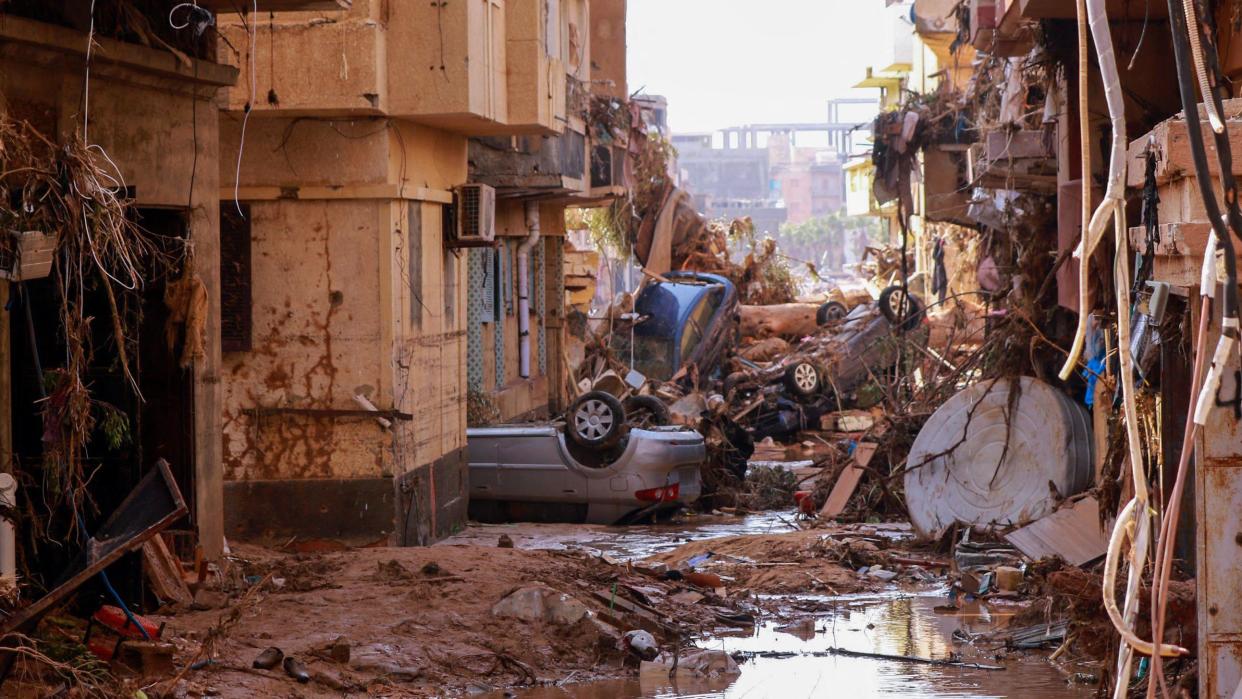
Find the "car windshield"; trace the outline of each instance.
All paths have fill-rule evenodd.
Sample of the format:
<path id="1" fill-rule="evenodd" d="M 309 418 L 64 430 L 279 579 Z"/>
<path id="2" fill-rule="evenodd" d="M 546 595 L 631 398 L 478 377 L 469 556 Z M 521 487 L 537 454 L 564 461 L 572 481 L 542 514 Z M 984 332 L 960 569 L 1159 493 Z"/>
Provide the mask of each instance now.
<path id="1" fill-rule="evenodd" d="M 716 289 L 704 297 L 688 318 L 682 336 L 680 351 L 680 360 L 684 362 L 688 361 L 703 340 L 705 334 L 710 330 L 709 325 L 720 303 L 723 293 L 722 289 Z"/>
<path id="2" fill-rule="evenodd" d="M 638 335 L 634 335 L 634 358 L 632 367 L 649 378 L 663 381 L 670 379 L 676 369 L 674 366 L 673 345 L 671 338 Z"/>

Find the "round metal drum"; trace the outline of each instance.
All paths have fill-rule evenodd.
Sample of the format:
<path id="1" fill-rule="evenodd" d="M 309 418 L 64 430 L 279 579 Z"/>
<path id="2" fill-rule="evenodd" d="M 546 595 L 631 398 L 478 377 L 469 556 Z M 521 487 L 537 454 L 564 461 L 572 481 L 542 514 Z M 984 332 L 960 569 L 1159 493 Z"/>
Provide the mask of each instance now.
<path id="1" fill-rule="evenodd" d="M 922 538 L 939 538 L 954 522 L 982 527 L 1024 524 L 1051 513 L 1056 501 L 1050 483 L 1062 497 L 1075 494 L 1090 487 L 1094 460 L 1089 417 L 1084 408 L 1054 388 L 1034 378 L 1022 377 L 1018 383 L 1020 390 L 1011 402 L 1011 380 L 985 381 L 968 388 L 949 399 L 930 417 L 910 449 L 904 481 L 907 503 L 913 527 Z"/>

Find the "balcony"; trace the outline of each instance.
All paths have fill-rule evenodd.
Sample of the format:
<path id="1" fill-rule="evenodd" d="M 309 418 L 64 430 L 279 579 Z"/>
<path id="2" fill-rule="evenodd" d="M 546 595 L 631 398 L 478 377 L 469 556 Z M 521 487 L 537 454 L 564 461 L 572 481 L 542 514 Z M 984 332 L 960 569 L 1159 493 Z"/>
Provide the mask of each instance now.
<path id="1" fill-rule="evenodd" d="M 483 133 L 502 130 L 508 119 L 508 101 L 506 73 L 506 9 L 503 0 L 466 0 L 446 3 L 410 2 L 388 3 L 387 37 L 389 58 L 387 66 L 390 114 L 460 133 Z"/>
<path id="2" fill-rule="evenodd" d="M 495 132 L 503 129 L 507 116 L 505 5 L 502 0 L 469 0 L 447 3 L 383 3 L 378 0 L 353 0 L 350 11 L 323 16 L 281 15 L 260 24 L 253 47 L 244 25 L 234 15 L 220 15 L 220 33 L 238 52 L 222 51 L 222 58 L 234 62 L 242 71 L 238 86 L 228 92 L 227 109 L 241 112 L 250 100 L 248 67 L 254 64 L 256 92 L 251 108 L 257 114 L 336 116 L 381 115 L 405 118 L 459 133 Z"/>
<path id="3" fill-rule="evenodd" d="M 578 195 L 586 192 L 589 181 L 587 139 L 583 133 L 567 128 L 564 133 L 554 136 L 517 136 L 509 138 L 486 137 L 471 139 L 469 145 L 469 181 L 493 186 L 501 198 L 539 196 L 551 198 Z"/>
<path id="4" fill-rule="evenodd" d="M 887 217 L 895 214 L 895 207 L 892 203 L 881 206 L 874 197 L 873 188 L 875 169 L 869 157 L 851 159 L 843 168 L 846 180 L 846 211 L 849 216 L 864 216 Z"/>

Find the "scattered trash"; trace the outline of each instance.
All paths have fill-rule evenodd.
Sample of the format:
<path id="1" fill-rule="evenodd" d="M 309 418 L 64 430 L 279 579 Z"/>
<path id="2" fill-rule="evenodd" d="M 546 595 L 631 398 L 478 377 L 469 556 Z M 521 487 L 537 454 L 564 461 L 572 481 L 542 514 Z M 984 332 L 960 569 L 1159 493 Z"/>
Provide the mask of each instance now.
<path id="1" fill-rule="evenodd" d="M 299 661 L 291 656 L 285 656 L 282 663 L 282 666 L 286 674 L 293 678 L 299 683 L 304 684 L 309 683 L 310 679 L 310 675 L 305 666 Z"/>
<path id="2" fill-rule="evenodd" d="M 620 645 L 622 649 L 642 660 L 649 661 L 654 660 L 659 654 L 659 647 L 654 637 L 646 630 L 631 630 L 624 633 Z"/>
<path id="3" fill-rule="evenodd" d="M 270 669 L 281 663 L 284 659 L 284 653 L 280 648 L 274 647 L 269 647 L 256 656 L 252 663 L 252 667 L 256 669 Z"/>
<path id="4" fill-rule="evenodd" d="M 1039 520 L 1005 535 L 1005 539 L 1031 559 L 1036 560 L 1057 555 L 1071 565 L 1082 566 L 1105 555 L 1107 547 L 1107 536 L 1100 524 L 1099 503 L 1094 497 L 1089 496 L 1072 502 Z"/>

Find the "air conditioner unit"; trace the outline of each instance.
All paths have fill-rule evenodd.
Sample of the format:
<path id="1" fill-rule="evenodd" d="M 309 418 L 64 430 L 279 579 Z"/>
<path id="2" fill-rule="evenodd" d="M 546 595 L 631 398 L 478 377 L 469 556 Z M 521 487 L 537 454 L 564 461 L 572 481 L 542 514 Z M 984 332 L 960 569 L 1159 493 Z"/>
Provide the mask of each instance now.
<path id="1" fill-rule="evenodd" d="M 482 243 L 493 242 L 495 235 L 495 205 L 496 197 L 494 188 L 485 184 L 465 184 L 456 189 L 456 222 L 455 231 L 458 243 Z"/>
<path id="2" fill-rule="evenodd" d="M 0 278 L 12 281 L 21 281 L 45 278 L 50 275 L 56 248 L 56 237 L 40 231 L 11 231 L 8 240 L 0 241 Z"/>

